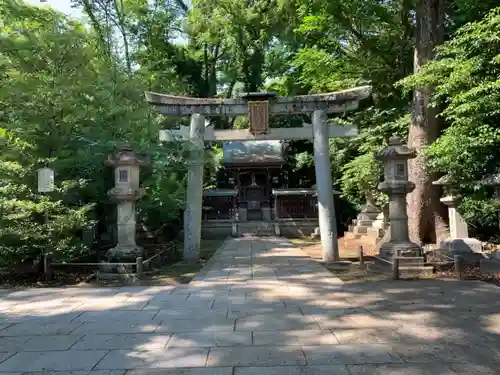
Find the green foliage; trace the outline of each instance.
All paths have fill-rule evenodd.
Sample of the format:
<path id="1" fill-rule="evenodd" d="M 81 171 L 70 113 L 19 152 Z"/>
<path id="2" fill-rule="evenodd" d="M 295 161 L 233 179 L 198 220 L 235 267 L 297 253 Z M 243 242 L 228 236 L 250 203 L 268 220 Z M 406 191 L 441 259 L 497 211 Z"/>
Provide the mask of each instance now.
<path id="1" fill-rule="evenodd" d="M 451 182 L 464 188 L 488 175 L 497 171 L 500 158 L 500 26 L 500 7 L 490 13 L 484 20 L 467 24 L 458 30 L 452 39 L 439 47 L 436 61 L 429 63 L 418 73 L 402 81 L 401 85 L 409 89 L 418 85 L 435 87 L 432 105 L 442 108 L 441 116 L 445 119 L 447 127 L 442 136 L 427 149 L 430 170 L 447 174 Z M 471 222 L 487 227 L 492 225 L 492 212 L 497 209 L 496 202 L 491 201 L 487 196 L 474 195 L 466 198 L 462 205 L 463 213 Z"/>
<path id="2" fill-rule="evenodd" d="M 178 220 L 184 201 L 184 180 L 187 149 L 180 145 L 178 149 L 155 146 L 160 123 L 152 114 L 142 95 L 144 84 L 141 75 L 127 75 L 122 65 L 113 63 L 114 57 L 103 55 L 97 47 L 99 39 L 77 22 L 67 19 L 59 13 L 46 8 L 35 8 L 13 1 L 3 2 L 0 12 L 3 22 L 0 28 L 1 106 L 0 127 L 10 129 L 0 157 L 0 203 L 2 211 L 0 237 L 0 257 L 3 262 L 14 262 L 38 255 L 44 251 L 52 251 L 57 256 L 73 256 L 87 250 L 81 241 L 82 231 L 93 225 L 92 219 L 97 212 L 106 212 L 96 219 L 109 224 L 114 221 L 107 192 L 113 185 L 112 170 L 104 166 L 104 159 L 121 144 L 128 143 L 151 156 L 151 170 L 142 172 L 142 184 L 147 190 L 147 197 L 139 205 L 140 219 L 153 228 L 161 227 L 164 223 Z M 37 169 L 48 164 L 56 171 L 56 192 L 45 197 L 35 193 Z"/>
<path id="3" fill-rule="evenodd" d="M 464 195 L 460 202 L 459 209 L 467 223 L 477 231 L 472 235 L 477 235 L 485 239 L 490 239 L 497 243 L 500 241 L 500 237 L 498 231 L 500 223 L 499 219 L 500 205 L 500 201 L 496 199 L 492 199 L 487 192 L 479 191 L 474 193 L 469 191 L 467 195 Z"/>
<path id="4" fill-rule="evenodd" d="M 409 89 L 423 85 L 436 87 L 433 104 L 441 107 L 448 129 L 428 150 L 431 170 L 448 173 L 456 183 L 470 183 L 495 170 L 500 159 L 499 105 L 500 101 L 499 10 L 480 20 L 495 5 L 495 0 L 447 1 L 447 35 L 464 25 L 453 38 L 439 49 L 438 59 L 424 67 L 417 75 L 406 78 L 400 86 L 394 84 L 412 73 L 415 28 L 413 0 L 280 0 L 276 1 L 258 0 L 193 0 L 188 7 L 184 1 L 141 0 L 107 1 L 71 0 L 86 13 L 88 25 L 68 18 L 50 8 L 29 6 L 18 0 L 4 0 L 0 5 L 0 263 L 10 264 L 35 257 L 48 250 L 66 258 L 86 251 L 81 232 L 98 223 L 101 230 L 116 221 L 107 192 L 113 185 L 112 171 L 103 164 L 108 154 L 125 143 L 150 156 L 150 167 L 141 171 L 141 184 L 148 193 L 138 202 L 139 222 L 154 230 L 179 223 L 185 200 L 185 183 L 191 149 L 187 142 L 157 144 L 158 129 L 187 125 L 187 119 L 162 118 L 143 98 L 143 90 L 204 97 L 235 97 L 246 91 L 273 90 L 283 96 L 332 91 L 371 83 L 374 95 L 357 111 L 332 117 L 330 122 L 357 125 L 360 134 L 352 139 L 331 139 L 330 146 L 334 187 L 343 191 L 342 222 L 352 217 L 351 206 L 364 203 L 366 194 L 373 194 L 382 207 L 386 198 L 376 193 L 381 167 L 372 157 L 393 133 L 406 138 L 411 112 Z M 461 205 L 469 222 L 492 229 L 496 225 L 490 191 L 483 189 L 468 192 Z M 310 141 L 286 142 L 288 157 L 284 170 L 314 184 L 314 160 Z M 207 146 L 204 187 L 215 187 L 222 167 L 222 145 L 215 143 Z M 56 191 L 43 197 L 36 193 L 36 169 L 48 165 L 56 170 Z M 270 127 L 291 127 L 310 122 L 306 115 L 271 117 Z M 248 128 L 248 117 L 210 119 L 215 128 Z M 173 42 L 182 35 L 183 43 Z"/>
<path id="5" fill-rule="evenodd" d="M 386 197 L 385 196 L 378 194 L 376 188 L 378 184 L 381 171 L 381 167 L 378 161 L 376 161 L 373 153 L 360 155 L 344 165 L 342 170 L 341 185 L 343 193 L 350 201 L 359 205 L 360 206 L 364 204 L 367 193 L 376 197 L 380 197 L 377 203 L 382 205 L 387 202 L 381 197 Z"/>

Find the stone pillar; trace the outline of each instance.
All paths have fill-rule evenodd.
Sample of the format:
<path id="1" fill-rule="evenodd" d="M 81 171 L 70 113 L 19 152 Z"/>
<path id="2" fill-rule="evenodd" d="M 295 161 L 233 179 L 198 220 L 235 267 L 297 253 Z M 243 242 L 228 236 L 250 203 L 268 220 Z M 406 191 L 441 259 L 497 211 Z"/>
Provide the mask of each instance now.
<path id="1" fill-rule="evenodd" d="M 273 212 L 274 220 L 278 220 L 279 218 L 278 201 L 278 197 L 275 193 L 274 198 Z"/>
<path id="2" fill-rule="evenodd" d="M 313 138 L 315 166 L 317 192 L 318 198 L 318 213 L 322 247 L 323 249 L 323 261 L 327 262 L 339 260 L 339 252 L 337 234 L 337 226 L 335 214 L 333 191 L 333 187 L 331 175 L 331 167 L 329 153 L 329 131 L 326 116 L 324 110 L 315 110 L 312 117 L 313 127 Z"/>
<path id="3" fill-rule="evenodd" d="M 144 189 L 139 188 L 139 174 L 140 166 L 146 165 L 147 161 L 140 157 L 132 148 L 124 147 L 114 154 L 109 156 L 105 163 L 107 165 L 115 168 L 115 187 L 107 193 L 113 200 L 117 202 L 117 246 L 109 250 L 108 256 L 113 259 L 134 259 L 138 256 L 142 256 L 142 249 L 136 245 L 135 235 L 136 233 L 136 201 L 144 195 Z"/>
<path id="4" fill-rule="evenodd" d="M 368 190 L 365 194 L 366 198 L 366 202 L 358 217 L 359 220 L 375 220 L 379 214 L 381 212 L 380 211 L 376 206 L 374 202 L 373 194 L 369 191 Z"/>
<path id="5" fill-rule="evenodd" d="M 203 196 L 204 149 L 204 141 L 205 119 L 203 115 L 197 114 L 193 114 L 191 117 L 189 139 L 190 137 L 192 148 L 191 157 L 188 171 L 186 201 L 186 205 L 184 215 L 184 261 L 188 263 L 194 263 L 198 261 L 201 237 L 202 210 Z"/>
<path id="6" fill-rule="evenodd" d="M 450 236 L 451 239 L 459 239 L 468 238 L 468 226 L 466 222 L 458 211 L 457 208 L 459 202 L 457 196 L 453 195 L 447 195 L 439 200 L 448 207 L 449 220 Z"/>
<path id="7" fill-rule="evenodd" d="M 379 256 L 387 259 L 391 259 L 393 255 L 414 257 L 422 255 L 422 250 L 418 245 L 410 241 L 408 232 L 407 200 L 405 196 L 415 188 L 414 182 L 408 181 L 408 159 L 414 158 L 416 154 L 415 150 L 403 145 L 400 138 L 394 136 L 389 139 L 389 145 L 380 152 L 375 155 L 377 159 L 382 160 L 384 167 L 384 181 L 378 184 L 378 189 L 389 196 L 389 219 L 391 227 L 390 232 L 391 236 L 389 241 L 382 244 L 379 250 Z"/>

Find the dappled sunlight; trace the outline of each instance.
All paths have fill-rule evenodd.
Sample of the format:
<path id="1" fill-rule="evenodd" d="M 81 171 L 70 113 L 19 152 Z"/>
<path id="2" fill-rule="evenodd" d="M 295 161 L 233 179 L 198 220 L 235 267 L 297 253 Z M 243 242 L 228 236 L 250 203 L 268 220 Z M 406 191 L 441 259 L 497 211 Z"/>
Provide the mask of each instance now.
<path id="1" fill-rule="evenodd" d="M 260 373 L 267 375 L 262 369 L 276 369 L 276 374 L 300 375 L 306 367 L 321 374 L 407 374 L 423 374 L 469 375 L 478 369 L 492 375 L 500 362 L 500 289 L 485 284 L 428 280 L 405 282 L 379 281 L 345 284 L 284 240 L 245 238 L 226 242 L 210 264 L 190 284 L 173 287 L 62 288 L 3 291 L 0 300 L 0 372 L 42 371 L 42 369 L 80 371 L 92 368 L 96 370 L 116 370 L 178 368 L 218 368 L 216 374 L 235 375 Z"/>

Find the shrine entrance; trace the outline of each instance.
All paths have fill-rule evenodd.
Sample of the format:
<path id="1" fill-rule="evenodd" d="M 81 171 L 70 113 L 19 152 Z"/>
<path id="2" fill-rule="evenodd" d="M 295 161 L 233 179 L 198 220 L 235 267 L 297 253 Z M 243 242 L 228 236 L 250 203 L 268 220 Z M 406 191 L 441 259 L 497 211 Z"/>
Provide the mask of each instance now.
<path id="1" fill-rule="evenodd" d="M 167 141 L 180 137 L 191 140 L 194 149 L 188 175 L 186 206 L 184 216 L 184 259 L 188 262 L 197 262 L 199 253 L 202 223 L 202 218 L 210 208 L 203 204 L 222 195 L 228 213 L 224 214 L 232 224 L 233 232 L 235 227 L 249 221 L 267 221 L 279 219 L 281 211 L 286 211 L 286 205 L 300 197 L 300 210 L 309 209 L 318 216 L 323 253 L 323 261 L 327 262 L 339 259 L 336 223 L 328 142 L 329 137 L 349 137 L 358 134 L 355 126 L 328 125 L 327 113 L 341 113 L 358 108 L 359 102 L 372 94 L 370 85 L 333 93 L 290 97 L 277 97 L 275 93 L 250 93 L 238 99 L 198 98 L 180 97 L 149 92 L 145 93 L 148 102 L 158 107 L 162 114 L 169 116 L 191 116 L 190 127 L 181 126 L 179 130 L 163 131 L 160 139 Z M 275 177 L 272 170 L 280 169 L 284 161 L 281 140 L 313 139 L 316 180 L 316 189 L 274 189 Z M 224 141 L 228 147 L 224 156 L 232 150 L 232 158 L 225 168 L 232 173 L 232 188 L 203 192 L 204 141 Z M 233 116 L 249 115 L 249 129 L 217 130 L 205 125 L 205 116 Z M 305 124 L 301 127 L 289 128 L 269 128 L 269 114 L 281 115 L 298 114 L 311 115 L 312 124 Z M 253 165 L 241 159 L 246 157 L 254 157 Z M 220 209 L 214 215 L 221 217 Z M 280 235 L 278 226 L 275 234 Z"/>
<path id="2" fill-rule="evenodd" d="M 282 143 L 276 140 L 272 141 L 260 140 L 262 141 L 231 141 L 223 143 L 223 163 L 228 179 L 221 182 L 237 190 L 237 200 L 238 218 L 242 221 L 271 221 L 272 191 L 279 179 L 279 173 L 285 162 Z"/>
<path id="3" fill-rule="evenodd" d="M 268 182 L 269 178 L 267 173 L 263 172 L 253 171 L 251 172 L 244 172 L 238 173 L 238 178 L 237 185 L 239 193 L 239 201 L 240 207 L 246 207 L 247 211 L 247 220 L 263 220 L 262 208 L 270 207 L 270 188 Z"/>

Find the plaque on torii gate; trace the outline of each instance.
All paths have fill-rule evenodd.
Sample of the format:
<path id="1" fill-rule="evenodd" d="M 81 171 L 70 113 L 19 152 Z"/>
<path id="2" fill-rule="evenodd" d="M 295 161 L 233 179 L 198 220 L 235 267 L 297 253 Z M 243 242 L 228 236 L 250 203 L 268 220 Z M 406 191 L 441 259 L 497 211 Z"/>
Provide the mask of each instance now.
<path id="1" fill-rule="evenodd" d="M 340 113 L 357 109 L 360 101 L 369 97 L 371 93 L 371 86 L 363 86 L 338 92 L 290 97 L 279 97 L 274 93 L 250 93 L 236 99 L 202 98 L 181 97 L 150 92 L 144 92 L 149 103 L 158 107 L 164 116 L 191 116 L 190 126 L 170 131 L 169 136 L 163 135 L 162 139 L 171 139 L 175 136 L 191 140 L 197 152 L 192 153 L 195 159 L 188 169 L 188 184 L 184 222 L 184 260 L 189 261 L 197 261 L 200 247 L 203 179 L 203 141 L 285 140 L 313 139 L 320 233 L 323 251 L 323 261 L 327 262 L 339 259 L 337 235 L 328 141 L 329 137 L 351 137 L 357 135 L 357 128 L 353 126 L 328 125 L 326 113 Z M 232 116 L 249 116 L 249 129 L 216 130 L 212 127 L 205 127 L 205 117 Z M 275 115 L 312 114 L 312 124 L 305 124 L 301 127 L 289 128 L 269 128 L 269 118 L 271 114 Z"/>

